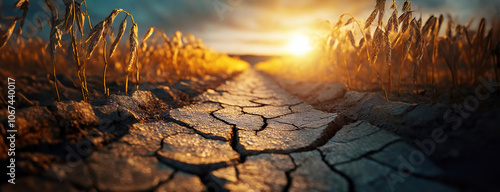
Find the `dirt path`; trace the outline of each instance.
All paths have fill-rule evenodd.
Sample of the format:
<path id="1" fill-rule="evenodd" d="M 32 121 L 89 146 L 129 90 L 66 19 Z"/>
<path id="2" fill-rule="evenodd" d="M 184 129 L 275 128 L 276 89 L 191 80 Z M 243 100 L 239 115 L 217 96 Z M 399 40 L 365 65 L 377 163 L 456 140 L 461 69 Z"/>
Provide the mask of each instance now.
<path id="1" fill-rule="evenodd" d="M 60 178 L 63 183 L 39 177 L 26 177 L 21 179 L 18 185 L 5 185 L 1 187 L 2 191 L 17 190 L 33 187 L 56 190 L 75 191 L 96 189 L 100 191 L 201 191 L 205 190 L 218 191 L 320 191 L 456 191 L 441 181 L 442 171 L 425 158 L 423 154 L 404 143 L 399 137 L 363 121 L 350 122 L 340 114 L 321 112 L 286 92 L 264 75 L 251 69 L 214 90 L 210 90 L 197 97 L 196 104 L 165 112 L 158 121 L 136 123 L 131 126 L 128 134 L 103 149 L 93 152 L 84 162 L 73 166 L 69 169 L 52 169 L 45 175 L 51 178 Z M 399 170 L 409 170 L 411 175 Z"/>

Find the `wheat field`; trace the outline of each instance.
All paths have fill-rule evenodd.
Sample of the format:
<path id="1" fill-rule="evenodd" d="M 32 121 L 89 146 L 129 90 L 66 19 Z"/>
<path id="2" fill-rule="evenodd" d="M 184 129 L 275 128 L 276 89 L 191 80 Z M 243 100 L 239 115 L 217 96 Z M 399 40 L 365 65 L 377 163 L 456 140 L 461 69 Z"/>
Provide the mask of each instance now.
<path id="1" fill-rule="evenodd" d="M 110 81 L 120 81 L 125 83 L 125 88 L 122 92 L 126 94 L 134 88 L 129 87 L 129 81 L 135 84 L 134 89 L 139 89 L 140 82 L 167 82 L 172 84 L 182 79 L 189 79 L 193 77 L 202 77 L 208 74 L 231 74 L 245 70 L 249 66 L 245 62 L 211 50 L 198 38 L 191 34 L 184 35 L 179 30 L 170 36 L 162 30 L 152 27 L 148 29 L 143 37 L 139 40 L 140 23 L 136 23 L 132 14 L 122 9 L 113 9 L 109 15 L 100 22 L 94 25 L 91 23 L 87 8 L 87 1 L 68 0 L 64 2 L 65 10 L 58 10 L 53 0 L 44 0 L 45 5 L 50 9 L 51 18 L 38 18 L 38 28 L 50 27 L 50 35 L 48 43 L 43 37 L 23 38 L 23 28 L 29 9 L 29 0 L 18 0 L 14 7 L 23 13 L 20 17 L 1 16 L 10 23 L 0 30 L 0 60 L 3 69 L 19 74 L 26 73 L 47 73 L 52 83 L 58 100 L 60 100 L 58 85 L 57 74 L 69 74 L 76 79 L 78 85 L 81 89 L 82 99 L 86 101 L 91 91 L 87 82 L 87 77 L 100 75 L 102 80 L 102 87 L 97 90 L 108 97 L 111 93 L 108 85 Z"/>
<path id="2" fill-rule="evenodd" d="M 315 48 L 307 57 L 294 58 L 287 57 L 277 58 L 260 64 L 256 67 L 261 70 L 290 79 L 299 79 L 305 81 L 315 81 L 336 82 L 346 84 L 348 88 L 356 90 L 382 90 L 387 99 L 391 93 L 396 95 L 432 93 L 433 97 L 437 97 L 442 87 L 450 87 L 454 90 L 461 92 L 462 88 L 475 83 L 478 76 L 494 76 L 498 82 L 499 59 L 500 55 L 500 21 L 493 19 L 489 21 L 484 18 L 471 20 L 465 24 L 456 23 L 450 15 L 433 15 L 427 18 L 418 17 L 412 9 L 410 0 L 405 1 L 400 10 L 394 0 L 390 5 L 390 16 L 384 20 L 387 4 L 385 0 L 377 0 L 374 10 L 366 20 L 359 20 L 348 13 L 341 15 L 337 22 L 328 22 L 330 30 L 326 33 L 322 33 L 310 39 L 316 39 Z"/>

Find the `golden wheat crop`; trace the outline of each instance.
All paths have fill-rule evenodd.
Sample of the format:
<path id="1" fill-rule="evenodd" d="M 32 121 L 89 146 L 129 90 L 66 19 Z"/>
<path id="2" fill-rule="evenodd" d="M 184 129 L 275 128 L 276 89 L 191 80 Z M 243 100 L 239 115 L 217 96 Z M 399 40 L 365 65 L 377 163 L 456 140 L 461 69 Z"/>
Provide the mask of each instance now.
<path id="1" fill-rule="evenodd" d="M 494 74 L 498 80 L 498 60 L 500 48 L 500 27 L 499 22 L 495 20 L 488 26 L 485 18 L 481 19 L 475 28 L 472 24 L 472 20 L 463 26 L 453 21 L 450 16 L 430 16 L 424 23 L 422 18 L 414 17 L 410 0 L 405 1 L 399 15 L 395 0 L 391 4 L 392 13 L 387 21 L 382 21 L 386 4 L 385 0 L 377 0 L 374 10 L 363 24 L 349 14 L 343 14 L 335 24 L 329 23 L 331 30 L 317 38 L 316 49 L 306 57 L 300 58 L 279 58 L 256 65 L 261 70 L 284 77 L 309 81 L 324 81 L 345 83 L 349 88 L 358 90 L 377 89 L 383 90 L 386 96 L 393 91 L 393 79 L 397 77 L 397 95 L 402 94 L 402 85 L 407 85 L 407 93 L 413 92 L 418 94 L 430 90 L 436 95 L 439 86 L 447 86 L 460 91 L 460 86 L 475 83 L 475 79 L 480 75 L 488 76 Z M 440 30 L 446 25 L 445 32 Z M 384 59 L 377 59 L 384 54 Z M 374 22 L 378 18 L 378 22 Z"/>

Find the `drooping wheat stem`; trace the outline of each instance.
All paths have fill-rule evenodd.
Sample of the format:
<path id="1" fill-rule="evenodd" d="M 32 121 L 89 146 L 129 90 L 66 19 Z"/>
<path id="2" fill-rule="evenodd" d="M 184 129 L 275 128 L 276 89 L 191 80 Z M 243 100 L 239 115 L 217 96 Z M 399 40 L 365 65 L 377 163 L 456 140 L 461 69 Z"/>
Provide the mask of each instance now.
<path id="1" fill-rule="evenodd" d="M 77 67 L 77 73 L 82 73 L 83 66 L 82 65 L 80 61 L 78 46 L 77 44 L 76 29 L 74 26 L 75 21 L 77 16 L 76 15 L 77 13 L 76 8 L 75 1 L 72 1 L 70 5 L 69 3 L 66 8 L 66 17 L 73 17 L 71 18 L 65 18 L 66 20 L 65 26 L 70 33 L 72 44 L 72 48 L 74 59 L 74 61 Z M 82 88 L 82 92 L 83 100 L 87 102 L 87 96 L 86 77 L 82 79 L 86 82 L 81 82 Z M 80 31 L 83 35 L 83 30 L 80 26 Z M 80 80 L 82 80 L 81 77 Z"/>
<path id="2" fill-rule="evenodd" d="M 55 55 L 56 55 L 57 48 L 62 46 L 60 42 L 62 37 L 62 31 L 57 27 L 58 14 L 57 10 L 53 4 L 49 0 L 45 0 L 46 5 L 48 6 L 51 13 L 51 24 L 50 40 L 49 45 L 50 53 L 52 64 L 54 81 L 54 85 L 56 93 L 57 99 L 59 101 L 61 101 L 57 84 L 56 65 L 56 59 Z"/>
<path id="3" fill-rule="evenodd" d="M 108 90 L 106 84 L 106 80 L 107 66 L 108 64 L 106 50 L 107 43 L 106 39 L 104 39 L 103 58 L 104 62 L 103 77 L 103 84 L 104 94 L 108 96 L 110 94 L 106 91 Z"/>
<path id="4" fill-rule="evenodd" d="M 134 64 L 135 62 L 137 68 L 138 66 L 137 62 L 138 42 L 138 34 L 137 25 L 134 21 L 131 29 L 130 32 L 129 42 L 130 40 L 130 49 L 131 53 L 130 54 L 129 63 L 127 68 L 126 87 L 126 94 L 128 94 L 128 77 L 132 67 Z"/>

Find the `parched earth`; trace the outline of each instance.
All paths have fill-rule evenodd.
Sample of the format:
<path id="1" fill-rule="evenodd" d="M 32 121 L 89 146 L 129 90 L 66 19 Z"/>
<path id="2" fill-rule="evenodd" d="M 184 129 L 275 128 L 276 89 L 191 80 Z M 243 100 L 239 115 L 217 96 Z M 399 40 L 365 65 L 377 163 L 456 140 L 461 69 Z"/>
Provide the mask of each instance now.
<path id="1" fill-rule="evenodd" d="M 161 111 L 155 121 L 148 120 L 132 122 L 127 133 L 116 141 L 94 151 L 85 160 L 68 163 L 53 163 L 48 171 L 37 176 L 26 176 L 18 179 L 16 185 L 4 184 L 0 186 L 0 191 L 171 191 L 390 191 L 458 191 L 442 179 L 443 171 L 435 165 L 420 151 L 407 144 L 398 136 L 363 120 L 354 120 L 347 115 L 336 113 L 328 113 L 317 110 L 282 89 L 265 75 L 251 69 L 214 90 L 209 90 L 197 97 L 195 103 L 182 108 Z M 155 101 L 157 105 L 162 105 L 158 99 L 149 99 Z M 120 113 L 127 114 L 127 110 L 123 109 Z"/>

